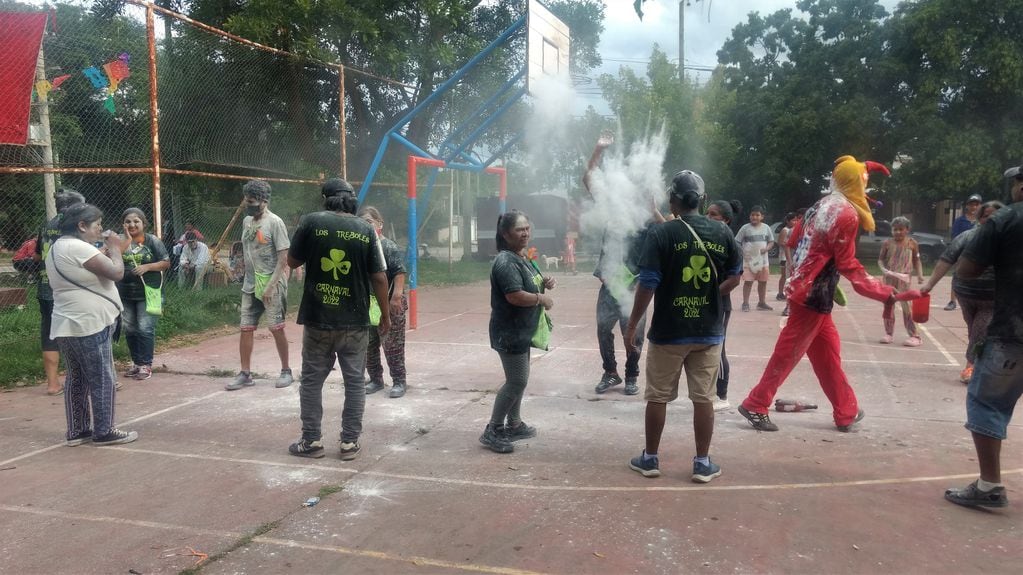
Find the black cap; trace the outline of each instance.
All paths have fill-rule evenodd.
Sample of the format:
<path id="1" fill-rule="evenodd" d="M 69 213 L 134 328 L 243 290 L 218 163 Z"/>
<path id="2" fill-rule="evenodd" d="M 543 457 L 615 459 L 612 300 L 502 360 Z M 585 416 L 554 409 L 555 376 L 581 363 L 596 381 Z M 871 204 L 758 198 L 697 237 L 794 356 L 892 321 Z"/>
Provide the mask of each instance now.
<path id="1" fill-rule="evenodd" d="M 340 194 L 355 195 L 354 189 L 350 183 L 343 179 L 339 178 L 331 178 L 324 182 L 321 187 L 321 194 L 326 197 L 334 196 Z"/>
<path id="2" fill-rule="evenodd" d="M 685 195 L 694 194 L 701 197 L 705 195 L 703 179 L 697 174 L 689 170 L 683 170 L 676 173 L 672 179 L 672 183 L 668 190 L 669 194 L 674 195 L 680 198 Z"/>

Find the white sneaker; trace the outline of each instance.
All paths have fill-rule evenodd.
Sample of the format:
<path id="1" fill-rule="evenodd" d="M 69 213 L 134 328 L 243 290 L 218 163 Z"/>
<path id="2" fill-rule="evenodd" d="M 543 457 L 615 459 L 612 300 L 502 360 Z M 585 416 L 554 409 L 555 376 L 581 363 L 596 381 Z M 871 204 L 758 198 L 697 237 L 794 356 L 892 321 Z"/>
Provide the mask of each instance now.
<path id="1" fill-rule="evenodd" d="M 731 407 L 729 402 L 726 400 L 718 398 L 715 398 L 712 404 L 715 412 L 727 410 Z"/>

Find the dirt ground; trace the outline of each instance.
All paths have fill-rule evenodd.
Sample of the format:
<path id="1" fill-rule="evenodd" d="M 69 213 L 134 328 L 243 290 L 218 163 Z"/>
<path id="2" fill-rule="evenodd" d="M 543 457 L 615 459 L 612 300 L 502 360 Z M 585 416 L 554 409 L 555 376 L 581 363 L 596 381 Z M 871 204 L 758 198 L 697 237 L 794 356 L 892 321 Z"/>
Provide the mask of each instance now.
<path id="1" fill-rule="evenodd" d="M 601 374 L 593 318 L 598 282 L 588 275 L 558 274 L 552 351 L 534 353 L 522 417 L 540 432 L 507 456 L 486 451 L 478 442 L 502 378 L 498 355 L 488 348 L 489 286 L 419 290 L 419 329 L 408 334 L 409 393 L 402 399 L 368 396 L 360 458 L 346 463 L 336 457 L 342 390 L 337 372 L 327 381 L 324 426 L 329 456 L 318 461 L 291 457 L 286 446 L 299 437 L 298 384 L 278 390 L 267 379 L 239 392 L 225 392 L 223 373 L 237 371 L 237 335 L 224 336 L 157 355 L 156 365 L 166 369 L 146 382 L 127 381 L 117 397 L 117 425 L 140 433 L 138 442 L 118 447 L 65 447 L 63 399 L 47 397 L 41 387 L 0 394 L 0 573 L 173 573 L 195 567 L 208 574 L 249 573 L 1016 573 L 1023 558 L 1023 455 L 1012 439 L 1005 444 L 1002 461 L 1011 507 L 993 512 L 960 508 L 942 500 L 943 489 L 971 482 L 978 472 L 970 436 L 963 427 L 965 387 L 957 380 L 967 333 L 960 313 L 942 311 L 949 282 L 936 295 L 920 348 L 880 343 L 881 306 L 858 297 L 844 284 L 851 303 L 833 313 L 843 339 L 843 361 L 867 415 L 853 434 L 836 433 L 826 399 L 804 359 L 778 394 L 821 404 L 819 411 L 775 414 L 779 433 L 758 433 L 733 409 L 718 414 L 711 454 L 724 473 L 707 486 L 691 483 L 692 409 L 687 399 L 671 405 L 660 455 L 663 477 L 647 480 L 626 466 L 643 447 L 643 396 L 623 396 L 620 387 L 598 396 L 593 389 Z M 781 325 L 780 302 L 774 312 L 734 312 L 727 342 L 733 369 L 729 399 L 736 406 L 759 378 Z M 268 334 L 259 332 L 253 370 L 270 376 L 280 368 Z M 300 368 L 301 328 L 288 325 L 292 364 Z M 304 508 L 303 502 L 318 495 L 319 504 Z"/>

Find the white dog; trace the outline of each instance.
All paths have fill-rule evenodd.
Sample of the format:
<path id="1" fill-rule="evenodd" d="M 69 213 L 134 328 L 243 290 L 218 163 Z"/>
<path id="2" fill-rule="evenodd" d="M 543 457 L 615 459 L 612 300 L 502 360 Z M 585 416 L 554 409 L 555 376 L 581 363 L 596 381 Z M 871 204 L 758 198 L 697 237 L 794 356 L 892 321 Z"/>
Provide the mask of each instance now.
<path id="1" fill-rule="evenodd" d="M 549 257 L 545 255 L 541 255 L 541 256 L 545 263 L 546 269 L 550 270 L 552 263 L 555 269 L 559 269 L 559 263 L 562 259 L 558 257 Z"/>

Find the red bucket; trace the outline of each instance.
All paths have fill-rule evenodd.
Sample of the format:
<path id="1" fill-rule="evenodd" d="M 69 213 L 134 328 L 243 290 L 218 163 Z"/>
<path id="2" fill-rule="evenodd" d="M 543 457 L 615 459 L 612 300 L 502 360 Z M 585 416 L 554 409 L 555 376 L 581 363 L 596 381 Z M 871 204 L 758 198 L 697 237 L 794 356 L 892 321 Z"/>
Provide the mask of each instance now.
<path id="1" fill-rule="evenodd" d="M 931 298 L 929 293 L 919 298 L 912 301 L 912 318 L 915 323 L 926 323 L 929 318 L 929 311 Z"/>

